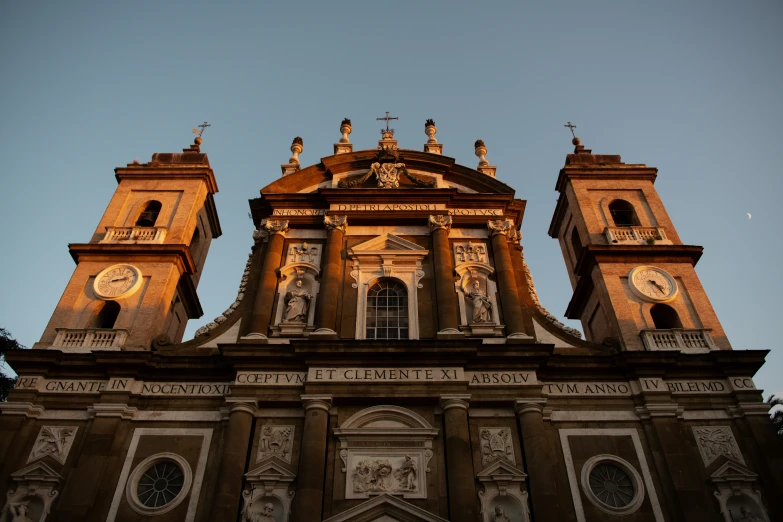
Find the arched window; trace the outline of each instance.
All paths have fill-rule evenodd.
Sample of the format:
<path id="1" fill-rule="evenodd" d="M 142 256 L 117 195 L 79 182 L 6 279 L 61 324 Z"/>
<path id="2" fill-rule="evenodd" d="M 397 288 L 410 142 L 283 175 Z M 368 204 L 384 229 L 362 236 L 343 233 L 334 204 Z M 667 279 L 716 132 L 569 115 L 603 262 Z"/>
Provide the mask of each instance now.
<path id="1" fill-rule="evenodd" d="M 200 232 L 198 227 L 196 227 L 193 233 L 190 243 L 190 247 L 191 255 L 193 258 L 194 263 L 198 264 L 198 257 L 200 253 L 200 249 L 201 237 Z"/>
<path id="2" fill-rule="evenodd" d="M 651 308 L 650 313 L 652 317 L 654 325 L 656 329 L 664 329 L 683 328 L 681 321 L 678 314 L 675 309 L 665 304 L 656 304 Z"/>
<path id="3" fill-rule="evenodd" d="M 574 263 L 578 263 L 582 255 L 583 248 L 579 234 L 576 227 L 573 227 L 571 234 L 571 243 L 574 254 L 576 259 Z M 574 270 L 576 267 L 574 265 Z"/>
<path id="4" fill-rule="evenodd" d="M 408 339 L 409 335 L 408 326 L 408 313 L 407 292 L 405 286 L 399 281 L 392 279 L 381 279 L 368 290 L 367 300 L 366 327 L 366 339 Z"/>
<path id="5" fill-rule="evenodd" d="M 158 201 L 152 200 L 145 205 L 134 226 L 147 227 L 152 227 L 154 226 L 163 205 Z"/>
<path id="6" fill-rule="evenodd" d="M 94 327 L 102 329 L 110 329 L 114 328 L 114 325 L 121 309 L 120 305 L 115 301 L 105 301 L 102 307 L 98 313 L 95 320 Z"/>
<path id="7" fill-rule="evenodd" d="M 640 223 L 632 204 L 624 200 L 619 199 L 612 201 L 609 205 L 609 209 L 615 226 L 639 226 Z"/>

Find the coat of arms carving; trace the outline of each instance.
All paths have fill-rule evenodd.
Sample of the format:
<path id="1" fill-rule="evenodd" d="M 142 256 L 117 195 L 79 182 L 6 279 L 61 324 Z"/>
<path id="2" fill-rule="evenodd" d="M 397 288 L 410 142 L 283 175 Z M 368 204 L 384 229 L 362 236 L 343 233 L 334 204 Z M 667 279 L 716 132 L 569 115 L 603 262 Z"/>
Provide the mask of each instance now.
<path id="1" fill-rule="evenodd" d="M 75 437 L 78 428 L 74 426 L 45 426 L 41 428 L 27 461 L 28 463 L 42 458 L 48 456 L 54 459 L 61 464 L 64 464 Z"/>
<path id="2" fill-rule="evenodd" d="M 272 457 L 276 457 L 287 463 L 291 464 L 291 449 L 295 430 L 295 426 L 288 426 L 266 425 L 262 427 L 258 450 L 257 463 Z"/>
<path id="3" fill-rule="evenodd" d="M 360 186 L 367 181 L 370 177 L 375 176 L 377 180 L 377 187 L 386 189 L 393 188 L 399 188 L 400 184 L 400 176 L 403 175 L 417 186 L 424 187 L 436 187 L 436 180 L 423 180 L 414 175 L 407 170 L 405 163 L 401 161 L 399 150 L 395 147 L 386 147 L 384 148 L 379 148 L 378 152 L 367 173 L 354 178 L 350 180 L 346 179 L 338 181 L 338 186 L 342 188 L 348 188 Z"/>
<path id="4" fill-rule="evenodd" d="M 515 464 L 515 460 L 511 443 L 511 432 L 509 428 L 480 428 L 482 463 L 484 465 L 498 459 L 505 459 Z"/>

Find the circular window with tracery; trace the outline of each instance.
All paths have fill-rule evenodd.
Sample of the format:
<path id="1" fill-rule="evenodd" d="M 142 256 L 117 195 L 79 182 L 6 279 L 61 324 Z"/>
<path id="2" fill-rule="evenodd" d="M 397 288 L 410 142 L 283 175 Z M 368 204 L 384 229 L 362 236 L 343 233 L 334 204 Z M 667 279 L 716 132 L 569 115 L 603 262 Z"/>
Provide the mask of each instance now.
<path id="1" fill-rule="evenodd" d="M 138 513 L 145 515 L 158 515 L 172 510 L 184 500 L 192 483 L 192 473 L 189 465 L 185 459 L 178 455 L 171 453 L 160 453 L 147 458 L 136 466 L 127 483 L 126 494 L 130 506 Z"/>
<path id="2" fill-rule="evenodd" d="M 636 511 L 641 505 L 644 499 L 644 490 L 641 478 L 633 466 L 624 460 L 612 455 L 597 455 L 588 460 L 582 468 L 581 479 L 583 491 L 591 502 L 604 512 L 615 515 L 625 515 Z"/>

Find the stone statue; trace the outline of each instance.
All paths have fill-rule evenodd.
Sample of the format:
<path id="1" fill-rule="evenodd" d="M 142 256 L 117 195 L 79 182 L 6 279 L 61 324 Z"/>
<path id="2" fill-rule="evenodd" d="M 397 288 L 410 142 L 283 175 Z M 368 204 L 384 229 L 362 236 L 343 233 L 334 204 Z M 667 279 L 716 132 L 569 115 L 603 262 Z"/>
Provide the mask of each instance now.
<path id="1" fill-rule="evenodd" d="M 417 469 L 415 461 L 410 456 L 406 455 L 403 463 L 394 473 L 395 478 L 399 481 L 400 489 L 405 490 L 412 491 L 417 488 Z"/>
<path id="2" fill-rule="evenodd" d="M 284 315 L 283 323 L 307 323 L 307 313 L 309 306 L 309 302 L 312 297 L 307 291 L 302 289 L 302 280 L 298 279 L 295 284 L 296 288 L 288 292 L 286 296 L 286 302 L 287 306 Z"/>
<path id="3" fill-rule="evenodd" d="M 274 507 L 272 503 L 266 503 L 263 507 L 261 513 L 253 516 L 252 522 L 277 522 L 273 515 Z"/>
<path id="4" fill-rule="evenodd" d="M 33 522 L 33 520 L 29 517 L 27 515 L 29 511 L 29 502 L 21 502 L 16 504 L 11 505 L 11 514 L 13 514 L 13 519 L 12 517 L 11 522 Z"/>
<path id="5" fill-rule="evenodd" d="M 764 522 L 761 518 L 755 516 L 752 511 L 747 505 L 743 504 L 740 508 L 740 514 L 743 516 L 736 522 Z"/>
<path id="6" fill-rule="evenodd" d="M 492 522 L 511 522 L 511 520 L 506 516 L 505 511 L 503 507 L 498 505 L 494 507 L 495 515 Z"/>
<path id="7" fill-rule="evenodd" d="M 491 322 L 491 316 L 492 304 L 485 292 L 480 289 L 480 282 L 476 279 L 473 284 L 473 289 L 470 291 L 469 296 L 473 304 L 473 313 L 472 322 L 486 323 Z"/>

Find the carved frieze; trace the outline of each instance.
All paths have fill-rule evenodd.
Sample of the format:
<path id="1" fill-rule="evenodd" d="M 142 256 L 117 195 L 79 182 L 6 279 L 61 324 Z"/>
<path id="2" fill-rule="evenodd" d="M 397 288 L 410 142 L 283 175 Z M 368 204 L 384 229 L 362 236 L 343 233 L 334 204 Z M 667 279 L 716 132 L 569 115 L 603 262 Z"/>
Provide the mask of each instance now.
<path id="1" fill-rule="evenodd" d="M 74 440 L 78 427 L 74 426 L 45 426 L 41 428 L 32 450 L 27 460 L 28 463 L 38 460 L 46 456 L 49 456 L 61 464 L 64 464 Z"/>
<path id="2" fill-rule="evenodd" d="M 515 459 L 511 443 L 512 439 L 510 429 L 506 427 L 494 427 L 490 428 L 479 428 L 481 450 L 482 458 L 482 466 L 498 459 L 505 459 L 515 464 Z"/>
<path id="3" fill-rule="evenodd" d="M 295 426 L 291 425 L 273 425 L 269 424 L 262 427 L 258 450 L 257 463 L 269 458 L 276 457 L 287 463 L 291 464 L 291 451 L 295 430 Z"/>
<path id="4" fill-rule="evenodd" d="M 701 455 L 706 468 L 719 457 L 722 456 L 744 465 L 745 463 L 736 441 L 730 427 L 726 426 L 707 426 L 695 427 L 695 425 L 692 429 Z"/>
<path id="5" fill-rule="evenodd" d="M 419 467 L 415 459 L 408 455 L 385 458 L 367 458 L 359 461 L 352 473 L 353 493 L 388 493 L 413 492 L 418 489 L 418 481 Z"/>
<path id="6" fill-rule="evenodd" d="M 455 264 L 466 263 L 464 262 L 488 263 L 488 259 L 486 246 L 482 243 L 470 242 L 463 242 L 459 243 L 454 243 L 453 245 L 455 260 Z"/>

